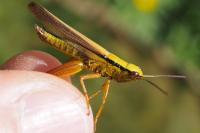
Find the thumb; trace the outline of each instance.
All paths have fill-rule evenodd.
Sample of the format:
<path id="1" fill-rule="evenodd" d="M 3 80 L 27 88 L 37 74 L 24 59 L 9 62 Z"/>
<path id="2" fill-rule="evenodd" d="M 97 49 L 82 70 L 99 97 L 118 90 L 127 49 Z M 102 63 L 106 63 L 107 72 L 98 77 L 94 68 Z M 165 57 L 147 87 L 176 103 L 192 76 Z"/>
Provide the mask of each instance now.
<path id="1" fill-rule="evenodd" d="M 19 132 L 28 133 L 53 133 L 57 132 L 62 133 L 93 133 L 93 120 L 92 115 L 88 116 L 86 115 L 87 111 L 87 108 L 85 104 L 85 100 L 81 93 L 72 85 L 68 82 L 57 77 L 44 73 L 31 71 L 15 70 L 0 70 L 0 98 L 0 132 L 5 131 L 9 131 L 15 133 Z M 3 66 L 6 69 L 6 65 Z M 14 63 L 14 59 L 12 62 Z"/>

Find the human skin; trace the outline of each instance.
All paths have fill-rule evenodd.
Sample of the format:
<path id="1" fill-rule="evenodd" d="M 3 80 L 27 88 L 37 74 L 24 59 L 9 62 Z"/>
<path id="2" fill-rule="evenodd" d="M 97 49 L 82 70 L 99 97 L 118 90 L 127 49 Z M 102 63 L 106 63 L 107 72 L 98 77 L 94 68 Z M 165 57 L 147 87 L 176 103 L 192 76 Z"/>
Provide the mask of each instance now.
<path id="1" fill-rule="evenodd" d="M 87 108 L 85 103 L 85 99 L 78 89 L 73 86 L 68 78 L 64 79 L 59 78 L 45 72 L 62 64 L 57 60 L 57 59 L 50 55 L 43 52 L 37 51 L 29 51 L 18 55 L 10 59 L 4 64 L 1 66 L 0 75 L 0 132 L 3 133 L 67 133 L 93 133 L 93 117 L 91 112 L 89 116 L 87 114 Z"/>

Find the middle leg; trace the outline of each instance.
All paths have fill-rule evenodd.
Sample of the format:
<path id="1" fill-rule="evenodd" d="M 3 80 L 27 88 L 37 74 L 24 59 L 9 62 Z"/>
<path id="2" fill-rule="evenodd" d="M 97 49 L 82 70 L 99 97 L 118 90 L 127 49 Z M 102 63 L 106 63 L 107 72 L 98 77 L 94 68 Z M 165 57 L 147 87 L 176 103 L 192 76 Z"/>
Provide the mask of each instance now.
<path id="1" fill-rule="evenodd" d="M 90 99 L 88 95 L 87 90 L 84 83 L 84 80 L 89 79 L 102 77 L 101 76 L 99 73 L 93 73 L 91 74 L 87 74 L 80 77 L 80 83 L 83 90 L 84 95 L 86 100 L 88 110 L 87 114 L 89 115 L 90 113 L 89 109 L 90 105 L 90 101 L 89 103 Z"/>

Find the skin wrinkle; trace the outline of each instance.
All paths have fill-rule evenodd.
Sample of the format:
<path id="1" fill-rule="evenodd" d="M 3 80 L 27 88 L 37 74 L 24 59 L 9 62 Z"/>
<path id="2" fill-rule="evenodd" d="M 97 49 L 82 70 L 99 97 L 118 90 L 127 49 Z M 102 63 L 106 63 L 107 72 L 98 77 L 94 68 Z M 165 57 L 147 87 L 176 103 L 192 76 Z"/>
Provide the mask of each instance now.
<path id="1" fill-rule="evenodd" d="M 63 104 L 63 105 L 66 104 L 68 109 L 69 108 L 71 109 L 69 110 L 65 110 L 70 113 L 70 112 L 74 110 L 73 106 L 70 106 L 70 104 L 73 104 L 71 105 L 75 104 L 76 107 L 75 112 L 77 112 L 75 118 L 71 119 L 75 121 L 77 120 L 79 121 L 81 120 L 82 122 L 85 126 L 82 127 L 86 127 L 82 129 L 88 131 L 88 126 L 85 125 L 86 124 L 88 120 L 85 119 L 86 113 L 86 106 L 84 110 L 84 112 L 80 104 L 80 103 L 84 103 L 84 98 L 81 99 L 81 97 L 75 101 L 73 100 L 77 98 L 78 97 L 74 97 L 72 98 L 64 96 L 66 97 L 62 100 L 63 99 L 59 99 L 60 101 L 64 101 Z M 59 95 L 61 96 L 67 94 L 64 89 L 58 89 L 51 89 L 52 88 L 51 87 L 54 88 L 55 86 L 47 86 L 49 87 L 51 88 L 47 91 L 46 89 L 42 91 L 35 91 L 35 93 L 31 92 L 32 93 L 26 93 L 26 95 L 23 94 L 24 93 L 23 88 L 26 89 L 28 89 L 30 91 L 36 89 L 29 86 L 29 88 L 23 86 L 16 89 L 15 93 L 17 93 L 17 90 L 21 90 L 22 89 L 22 95 L 24 95 L 24 96 L 20 98 L 22 99 L 18 99 L 21 104 L 23 109 L 24 109 L 28 107 L 24 107 L 24 103 L 21 101 L 25 100 L 26 102 L 26 97 L 30 97 L 36 93 L 40 93 L 48 91 L 48 93 L 50 89 L 50 94 L 51 92 L 54 95 Z M 65 83 L 70 84 L 61 79 L 61 82 L 56 82 L 58 85 L 59 87 L 59 84 L 62 84 L 62 86 L 66 86 Z M 43 106 L 44 108 L 48 107 L 52 107 L 54 103 L 52 103 L 50 102 L 49 106 Z M 50 119 L 45 120 L 44 122 L 44 124 L 46 120 L 47 121 L 52 120 L 52 118 L 57 118 L 53 115 L 55 114 L 48 115 L 51 116 L 51 115 L 54 116 Z M 28 71 L 15 71 L 18 72 L 32 73 L 32 72 Z M 22 119 L 18 121 L 21 121 L 23 125 L 26 126 L 23 123 L 26 122 L 24 123 L 28 122 L 26 121 L 23 122 L 23 117 Z M 39 77 L 39 75 L 39 74 L 44 74 L 39 72 L 33 72 L 35 73 L 38 74 L 38 76 L 35 77 Z M 66 98 L 70 98 L 70 100 L 68 103 L 65 99 Z M 53 78 L 60 80 L 60 79 L 54 76 L 50 76 Z M 23 110 L 20 110 L 23 112 L 21 112 L 23 116 L 28 114 L 25 113 L 24 115 Z M 62 114 L 62 118 L 63 120 L 63 116 L 67 117 L 66 114 Z M 9 103 L 12 104 L 17 105 L 17 101 L 16 103 Z M 79 97 L 80 95 L 80 93 L 76 95 Z M 69 124 L 73 122 L 74 121 L 72 121 L 69 122 L 68 120 Z M 34 84 L 35 81 L 30 81 Z M 59 94 L 58 94 L 54 93 L 56 92 L 61 93 Z M 58 113 L 60 112 L 57 113 L 58 115 L 63 112 Z M 11 73 L 14 71 L 8 71 Z M 26 75 L 30 75 L 28 74 L 24 74 Z M 45 74 L 45 76 L 49 76 L 47 75 Z M 44 119 L 46 118 L 48 117 L 44 117 Z M 29 77 L 30 79 L 31 78 L 33 77 Z M 21 83 L 22 81 L 18 82 Z M 62 81 L 64 84 L 61 83 Z M 71 101 L 72 102 L 70 103 L 69 104 L 70 101 Z M 67 123 L 63 124 L 66 125 Z M 43 81 L 41 80 L 40 80 L 41 82 Z M 62 106 L 61 103 L 60 106 Z M 70 115 L 71 114 L 67 115 L 70 116 Z M 34 115 L 33 119 L 35 117 Z M 36 125 L 35 125 L 36 127 L 38 126 Z M 64 90 L 64 94 L 63 91 L 63 90 Z M 19 108 L 21 107 L 16 107 Z M 71 115 L 73 116 L 72 113 Z M 76 116 L 79 115 L 78 117 Z M 3 73 L 5 73 L 4 71 Z M 22 74 L 21 76 L 23 76 Z M 34 87 L 33 85 L 32 87 Z M 42 87 L 41 89 L 43 89 Z M 57 121 L 56 119 L 55 121 Z M 58 119 L 59 121 L 59 118 Z M 58 125 L 59 127 L 59 124 Z M 62 127 L 62 124 L 61 125 Z M 34 125 L 33 126 L 34 128 Z M 56 125 L 55 126 L 56 128 Z M 38 130 L 39 132 L 39 129 Z"/>
<path id="2" fill-rule="evenodd" d="M 0 94 L 1 96 L 1 98 L 6 99 L 8 99 L 6 100 L 11 102 L 9 103 L 15 103 L 17 102 L 26 95 L 30 95 L 32 93 L 39 91 L 44 91 L 44 87 L 46 86 L 45 79 L 44 82 L 39 82 L 38 83 L 37 81 L 37 77 L 33 76 L 33 74 L 31 73 L 26 73 L 26 76 L 29 77 L 30 77 L 30 79 L 22 79 L 24 80 L 19 82 L 25 82 L 25 84 L 21 84 L 17 87 L 19 88 L 17 89 L 13 92 L 13 96 L 7 97 L 8 98 L 4 97 L 5 95 Z M 37 82 L 37 85 L 37 87 L 34 85 L 36 84 L 28 83 L 30 80 L 31 79 L 32 79 L 32 82 Z M 21 95 L 18 97 L 17 98 L 15 94 L 19 91 L 23 92 L 19 94 Z M 5 70 L 7 71 L 3 71 L 1 72 L 5 72 L 9 73 L 7 75 L 13 71 L 14 70 L 10 71 L 12 70 Z M 48 77 L 43 77 L 43 79 L 42 80 L 47 78 Z M 8 76 L 7 78 L 12 78 Z M 45 92 L 46 90 L 50 90 L 46 88 Z M 37 72 L 35 73 L 39 73 L 41 72 Z M 4 102 L 6 102 L 5 100 Z M 28 88 L 30 89 L 27 89 Z"/>
<path id="3" fill-rule="evenodd" d="M 43 60 L 39 59 L 34 56 L 29 56 L 28 58 L 24 55 L 20 55 L 16 57 L 16 63 L 15 61 L 16 64 L 14 65 L 18 67 L 15 69 L 19 68 L 25 70 L 23 69 L 30 70 L 34 70 L 36 66 L 37 68 L 38 65 L 42 65 L 47 66 L 47 63 L 43 61 L 45 60 Z M 36 65 L 33 66 L 31 63 L 30 65 L 29 62 L 31 62 Z M 24 65 L 25 63 L 26 65 L 27 66 Z M 23 60 L 23 64 L 22 62 Z"/>
<path id="4" fill-rule="evenodd" d="M 11 133 L 46 133 L 44 132 L 52 133 L 56 132 L 65 133 L 66 131 L 69 133 L 93 133 L 93 119 L 92 112 L 90 116 L 86 115 L 87 110 L 84 97 L 75 87 L 65 80 L 50 74 L 44 73 L 50 69 L 57 67 L 60 63 L 50 56 L 49 56 L 43 52 L 35 51 L 31 51 L 29 52 L 24 52 L 22 57 L 17 57 L 22 54 L 20 54 L 12 58 L 3 65 L 6 70 L 0 71 L 0 82 L 2 82 L 0 88 L 0 98 L 1 96 L 0 105 L 1 111 L 5 112 L 8 116 L 4 115 L 0 120 L 0 133 L 2 128 Z M 13 108 L 12 112 L 8 115 L 5 106 L 11 107 Z M 36 71 L 40 71 L 42 72 L 25 71 L 21 69 L 24 68 L 33 69 Z M 26 67 L 26 63 L 31 63 L 28 65 L 36 65 L 36 67 Z M 8 126 L 1 125 L 2 120 L 7 122 Z M 35 124 L 30 122 L 35 119 Z M 11 117 L 13 112 L 15 115 L 15 117 Z M 17 125 L 12 126 L 10 122 Z M 30 55 L 31 59 L 26 60 Z M 9 116 L 13 119 L 8 120 Z M 11 70 L 16 68 L 19 70 Z M 18 62 L 16 64 L 16 57 Z M 14 127 L 16 129 L 10 129 Z M 36 59 L 39 58 L 39 61 Z M 35 117 L 38 115 L 38 118 Z M 79 128 L 76 126 L 79 125 Z M 45 64 L 44 65 L 42 59 Z"/>
<path id="5" fill-rule="evenodd" d="M 13 102 L 15 102 L 21 99 L 22 98 L 24 97 L 22 96 L 30 95 L 37 92 L 49 91 L 53 91 L 55 93 L 60 91 L 60 88 L 64 88 L 60 86 L 58 86 L 58 82 L 60 84 L 67 84 L 64 86 L 70 86 L 68 85 L 72 86 L 73 85 L 69 84 L 64 80 L 49 74 L 47 75 L 54 77 L 52 78 L 57 78 L 59 81 L 56 82 L 52 80 L 48 80 L 48 87 L 47 87 L 45 82 L 47 78 L 46 76 L 43 76 L 41 80 L 42 81 L 44 82 L 38 82 L 37 77 L 31 75 L 31 74 L 29 75 L 33 78 L 29 78 L 32 79 L 32 82 L 37 82 L 37 87 L 33 84 L 27 84 L 26 86 L 22 86 L 21 90 L 25 90 L 23 95 L 21 96 L 17 99 L 13 100 Z M 73 100 L 75 100 L 81 98 L 81 94 L 79 94 L 76 99 L 75 97 Z M 75 88 L 74 92 L 75 91 L 77 92 L 72 94 L 76 94 L 73 96 L 77 96 L 76 95 L 81 92 L 78 92 Z M 26 90 L 26 88 L 31 88 L 30 90 Z M 51 88 L 57 88 L 56 90 Z M 39 73 L 41 72 L 37 72 L 35 73 Z M 28 80 L 27 81 L 28 83 Z"/>

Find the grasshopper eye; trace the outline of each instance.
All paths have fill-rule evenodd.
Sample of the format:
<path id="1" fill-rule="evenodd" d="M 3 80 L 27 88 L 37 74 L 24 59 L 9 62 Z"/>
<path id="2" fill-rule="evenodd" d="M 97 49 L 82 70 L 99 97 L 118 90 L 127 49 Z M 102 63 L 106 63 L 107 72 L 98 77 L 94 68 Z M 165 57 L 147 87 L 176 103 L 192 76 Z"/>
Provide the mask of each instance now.
<path id="1" fill-rule="evenodd" d="M 131 73 L 131 77 L 134 78 L 139 76 L 139 73 L 134 71 L 132 72 Z"/>

